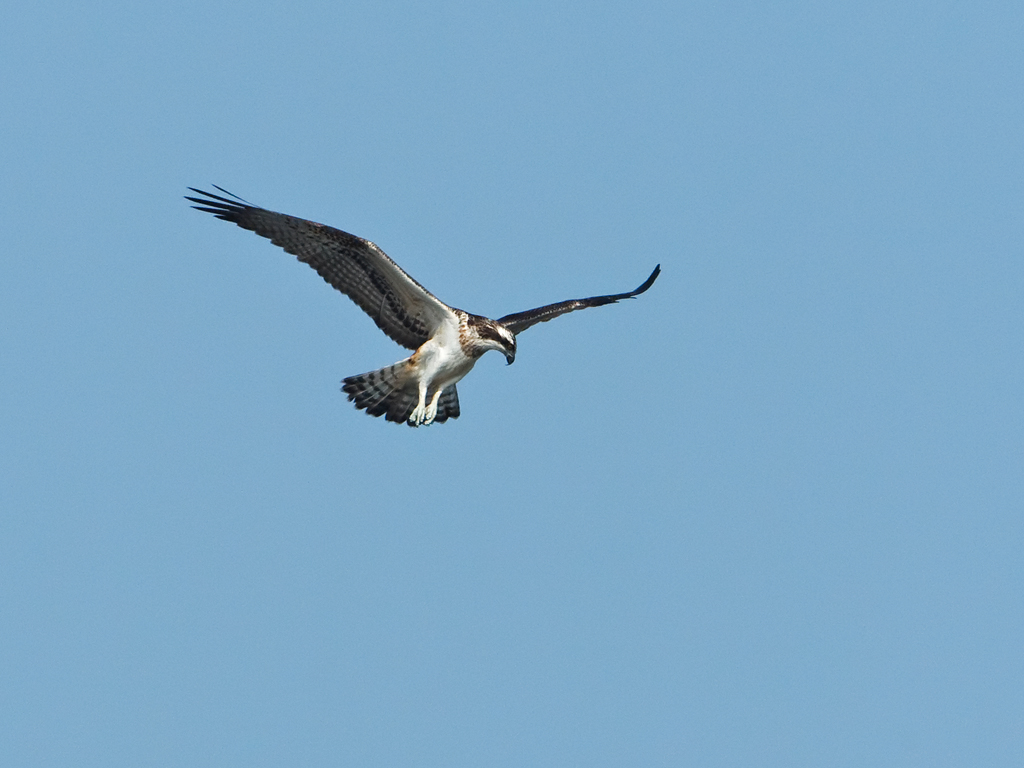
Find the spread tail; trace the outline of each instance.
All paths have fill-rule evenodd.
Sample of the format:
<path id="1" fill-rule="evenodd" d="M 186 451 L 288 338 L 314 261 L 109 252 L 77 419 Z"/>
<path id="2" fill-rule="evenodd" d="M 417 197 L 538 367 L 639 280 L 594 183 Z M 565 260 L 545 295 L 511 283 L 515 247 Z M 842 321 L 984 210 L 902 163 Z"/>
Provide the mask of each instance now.
<path id="1" fill-rule="evenodd" d="M 371 372 L 344 379 L 342 389 L 358 409 L 365 409 L 368 414 L 377 417 L 383 415 L 389 421 L 398 423 L 407 422 L 418 403 L 418 393 L 417 382 L 411 374 L 408 359 L 393 365 Z M 451 385 L 442 392 L 434 421 L 443 422 L 450 418 L 456 418 L 461 414 L 455 385 Z M 428 392 L 428 399 L 433 394 Z"/>

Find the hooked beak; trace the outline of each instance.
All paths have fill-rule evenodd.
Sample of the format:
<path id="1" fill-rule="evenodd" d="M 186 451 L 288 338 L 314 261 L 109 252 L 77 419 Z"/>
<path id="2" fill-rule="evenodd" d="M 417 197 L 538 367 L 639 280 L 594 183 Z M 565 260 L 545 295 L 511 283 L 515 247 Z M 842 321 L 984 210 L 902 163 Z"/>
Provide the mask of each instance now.
<path id="1" fill-rule="evenodd" d="M 511 365 L 515 360 L 515 350 L 510 352 L 506 352 L 505 354 L 507 362 L 507 365 Z"/>

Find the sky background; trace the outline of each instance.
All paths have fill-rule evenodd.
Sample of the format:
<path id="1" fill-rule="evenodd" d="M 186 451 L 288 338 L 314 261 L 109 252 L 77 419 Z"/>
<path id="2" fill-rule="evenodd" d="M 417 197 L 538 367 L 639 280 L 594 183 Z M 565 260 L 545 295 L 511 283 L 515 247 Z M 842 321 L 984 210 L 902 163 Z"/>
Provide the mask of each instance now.
<path id="1" fill-rule="evenodd" d="M 0 30 L 0 633 L 0 765 L 23 766 L 1007 766 L 1024 762 L 1024 253 L 1024 5 L 1004 2 L 425 2 L 36 2 L 9 6 Z M 522 334 L 515 366 L 491 353 L 460 385 L 461 419 L 417 431 L 365 416 L 339 393 L 340 379 L 405 357 L 351 302 L 270 243 L 187 207 L 185 187 L 218 184 L 262 206 L 331 224 L 373 240 L 445 302 L 492 317 L 558 300 L 633 289 L 661 262 L 661 279 L 639 300 L 571 315 Z"/>

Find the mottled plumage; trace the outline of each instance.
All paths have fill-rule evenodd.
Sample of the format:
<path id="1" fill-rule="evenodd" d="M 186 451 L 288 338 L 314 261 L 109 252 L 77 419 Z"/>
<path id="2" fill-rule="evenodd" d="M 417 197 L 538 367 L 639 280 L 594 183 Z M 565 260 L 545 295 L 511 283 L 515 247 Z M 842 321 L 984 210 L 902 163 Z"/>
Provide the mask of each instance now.
<path id="1" fill-rule="evenodd" d="M 380 370 L 344 379 L 343 390 L 357 407 L 374 416 L 418 426 L 459 417 L 460 411 L 455 383 L 465 376 L 487 350 L 502 351 L 510 365 L 515 359 L 517 334 L 533 325 L 576 310 L 613 303 L 639 295 L 651 287 L 660 272 L 660 264 L 640 287 L 627 293 L 565 301 L 506 316 L 496 321 L 447 306 L 412 278 L 372 242 L 331 227 L 251 205 L 217 186 L 228 198 L 189 187 L 201 197 L 186 197 L 195 207 L 264 237 L 314 268 L 322 278 L 350 298 L 395 342 L 415 352 L 408 358 Z"/>

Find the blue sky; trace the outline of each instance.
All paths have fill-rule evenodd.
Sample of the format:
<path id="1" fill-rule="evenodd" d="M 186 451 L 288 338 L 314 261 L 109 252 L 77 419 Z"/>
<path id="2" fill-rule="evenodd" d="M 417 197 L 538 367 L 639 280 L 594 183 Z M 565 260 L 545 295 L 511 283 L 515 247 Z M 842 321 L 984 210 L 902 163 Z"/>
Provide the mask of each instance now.
<path id="1" fill-rule="evenodd" d="M 50 766 L 637 766 L 1007 766 L 1024 758 L 1022 235 L 1024 231 L 1024 10 L 1010 3 L 459 3 L 43 3 L 12 6 L 0 31 L 0 218 L 5 236 L 0 314 L 0 764 Z M 566 298 L 632 289 L 660 262 L 662 278 L 639 300 L 565 317 L 522 334 L 515 366 L 489 354 L 460 386 L 462 418 L 423 430 L 400 428 L 356 411 L 339 391 L 340 380 L 404 356 L 354 305 L 267 241 L 188 208 L 185 187 L 218 184 L 256 203 L 367 236 L 446 302 L 491 317 Z"/>

